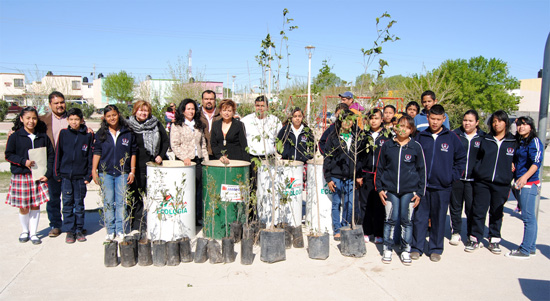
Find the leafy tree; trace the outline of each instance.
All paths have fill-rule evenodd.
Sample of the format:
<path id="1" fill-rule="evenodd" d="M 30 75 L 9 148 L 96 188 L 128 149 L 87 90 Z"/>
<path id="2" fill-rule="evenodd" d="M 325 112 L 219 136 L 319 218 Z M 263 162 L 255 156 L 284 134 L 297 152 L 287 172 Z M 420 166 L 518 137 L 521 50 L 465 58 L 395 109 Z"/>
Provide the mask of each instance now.
<path id="1" fill-rule="evenodd" d="M 319 69 L 319 73 L 313 80 L 312 89 L 312 93 L 316 94 L 319 93 L 325 89 L 331 87 L 340 86 L 345 82 L 333 72 L 332 71 L 332 67 L 328 66 L 328 62 L 325 58 L 322 63 L 322 67 Z"/>
<path id="2" fill-rule="evenodd" d="M 518 80 L 510 75 L 507 64 L 501 60 L 495 58 L 487 59 L 482 56 L 470 58 L 467 62 L 465 59 L 449 60 L 442 63 L 438 70 L 447 74 L 442 80 L 446 83 L 453 83 L 457 85 L 456 93 L 449 101 L 456 104 L 464 104 L 468 107 L 487 112 L 493 112 L 500 109 L 510 112 L 516 110 L 520 97 L 509 94 L 508 91 L 519 88 L 520 84 Z"/>
<path id="3" fill-rule="evenodd" d="M 76 102 L 74 102 L 68 101 L 70 102 L 66 102 L 66 109 L 67 111 L 70 109 L 75 107 L 81 109 L 81 110 L 85 119 L 90 118 L 90 116 L 94 113 L 96 109 L 94 105 L 93 104 L 85 103 L 81 104 Z"/>
<path id="4" fill-rule="evenodd" d="M 428 71 L 423 74 L 414 74 L 403 81 L 401 86 L 399 89 L 399 95 L 404 98 L 405 102 L 416 101 L 420 104 L 420 97 L 423 92 L 427 90 L 431 90 L 435 92 L 439 104 L 445 105 L 444 104 L 455 98 L 458 87 L 456 83 L 447 79 L 448 76 L 447 71 L 437 68 L 432 71 Z"/>
<path id="5" fill-rule="evenodd" d="M 127 72 L 123 70 L 116 74 L 114 73 L 107 76 L 102 84 L 104 93 L 109 98 L 114 98 L 117 102 L 122 103 L 130 104 L 133 100 L 134 78 L 126 73 Z"/>
<path id="6" fill-rule="evenodd" d="M 0 101 L 0 121 L 4 121 L 5 118 L 7 114 L 9 107 L 9 103 L 5 101 L 1 100 Z"/>

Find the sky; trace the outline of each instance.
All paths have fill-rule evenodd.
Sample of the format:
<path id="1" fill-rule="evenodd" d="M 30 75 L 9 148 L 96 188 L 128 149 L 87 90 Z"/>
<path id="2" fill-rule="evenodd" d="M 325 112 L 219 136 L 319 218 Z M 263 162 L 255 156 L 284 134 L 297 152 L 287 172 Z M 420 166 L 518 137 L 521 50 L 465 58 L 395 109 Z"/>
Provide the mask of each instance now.
<path id="1" fill-rule="evenodd" d="M 312 76 L 316 75 L 325 59 L 334 73 L 344 80 L 352 81 L 365 71 L 361 49 L 371 48 L 376 37 L 376 18 L 387 11 L 396 22 L 390 32 L 401 39 L 397 42 L 384 44 L 381 58 L 387 61 L 386 76 L 420 74 L 435 68 L 448 59 L 467 59 L 477 56 L 500 59 L 508 64 L 510 75 L 518 79 L 536 78 L 538 70 L 542 68 L 544 48 L 550 31 L 550 0 L 497 0 L 353 1 L 307 1 L 303 0 L 283 1 L 170 1 L 166 0 L 146 1 L 139 0 L 127 1 L 57 1 L 0 0 L 0 72 L 25 73 L 28 81 L 38 80 L 51 70 L 55 75 L 74 75 L 89 76 L 92 71 L 106 75 L 124 70 L 140 81 L 148 75 L 155 79 L 170 78 L 169 66 L 177 67 L 181 59 L 186 66 L 189 50 L 192 50 L 192 72 L 197 79 L 226 82 L 225 87 L 231 87 L 233 74 L 237 91 L 260 84 L 261 70 L 255 59 L 261 49 L 261 41 L 270 33 L 278 51 L 282 48 L 279 32 L 283 29 L 283 9 L 289 9 L 288 17 L 298 29 L 288 33 L 290 82 L 281 82 L 282 87 L 296 82 L 307 83 L 308 69 L 308 56 L 304 46 L 315 46 L 311 62 Z M 279 74 L 284 78 L 287 65 L 284 61 Z M 373 63 L 366 71 L 371 72 L 378 66 Z"/>

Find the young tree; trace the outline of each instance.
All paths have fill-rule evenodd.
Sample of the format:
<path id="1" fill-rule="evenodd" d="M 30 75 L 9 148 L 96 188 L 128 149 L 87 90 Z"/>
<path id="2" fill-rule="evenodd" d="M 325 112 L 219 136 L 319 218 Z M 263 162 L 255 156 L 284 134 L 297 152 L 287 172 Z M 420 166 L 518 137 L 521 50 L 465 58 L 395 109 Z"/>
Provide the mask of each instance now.
<path id="1" fill-rule="evenodd" d="M 343 83 L 342 79 L 332 72 L 332 67 L 328 66 L 328 62 L 325 58 L 322 63 L 322 67 L 319 69 L 319 73 L 313 80 L 312 93 L 316 94 L 321 92 L 327 88 L 338 86 L 342 85 Z"/>
<path id="2" fill-rule="evenodd" d="M 102 84 L 104 93 L 108 98 L 112 98 L 122 103 L 130 104 L 133 100 L 134 78 L 126 73 L 126 71 L 122 70 L 118 74 L 112 73 L 107 76 Z"/>

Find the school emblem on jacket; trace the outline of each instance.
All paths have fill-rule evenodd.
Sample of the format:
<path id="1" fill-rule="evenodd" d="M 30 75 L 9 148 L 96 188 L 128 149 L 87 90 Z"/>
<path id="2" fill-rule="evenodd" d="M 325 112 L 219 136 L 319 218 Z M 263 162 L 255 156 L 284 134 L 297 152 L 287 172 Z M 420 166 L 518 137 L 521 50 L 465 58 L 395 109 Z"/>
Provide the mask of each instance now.
<path id="1" fill-rule="evenodd" d="M 447 143 L 442 143 L 441 146 L 441 151 L 448 152 L 449 146 Z"/>
<path id="2" fill-rule="evenodd" d="M 474 143 L 474 147 L 477 148 L 481 147 L 480 146 L 480 141 L 475 141 Z"/>
<path id="3" fill-rule="evenodd" d="M 380 140 L 379 146 L 381 147 L 381 145 L 382 147 L 385 142 L 385 140 Z"/>
<path id="4" fill-rule="evenodd" d="M 409 154 L 405 154 L 404 158 L 404 162 L 411 162 L 412 157 L 413 156 Z"/>
<path id="5" fill-rule="evenodd" d="M 514 148 L 509 147 L 508 149 L 507 147 L 507 155 L 509 156 L 513 156 L 514 154 Z"/>
<path id="6" fill-rule="evenodd" d="M 82 151 L 86 152 L 88 148 L 88 145 L 87 144 L 83 144 L 82 149 Z"/>
<path id="7" fill-rule="evenodd" d="M 301 142 L 306 143 L 307 141 L 307 137 L 303 136 L 301 138 Z"/>
<path id="8" fill-rule="evenodd" d="M 122 141 L 122 145 L 124 146 L 128 146 L 129 144 L 129 139 L 127 138 L 123 138 Z"/>

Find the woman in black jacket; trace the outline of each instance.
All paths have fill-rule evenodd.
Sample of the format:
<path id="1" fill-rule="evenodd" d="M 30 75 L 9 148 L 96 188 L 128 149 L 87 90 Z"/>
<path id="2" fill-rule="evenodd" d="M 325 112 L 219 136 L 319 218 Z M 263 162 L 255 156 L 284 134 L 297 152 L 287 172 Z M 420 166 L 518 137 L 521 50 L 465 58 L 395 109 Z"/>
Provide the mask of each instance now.
<path id="1" fill-rule="evenodd" d="M 166 157 L 166 153 L 170 145 L 169 139 L 164 127 L 156 117 L 152 115 L 152 107 L 148 102 L 140 100 L 134 104 L 132 113 L 127 122 L 128 127 L 134 132 L 138 148 L 136 169 L 135 174 L 135 180 L 131 186 L 132 196 L 134 201 L 131 207 L 131 222 L 130 220 L 131 230 L 141 230 L 143 233 L 146 229 L 146 217 L 143 216 L 144 206 L 142 197 L 146 192 L 146 162 L 154 162 L 160 165 Z"/>
<path id="2" fill-rule="evenodd" d="M 465 169 L 459 181 L 454 182 L 452 188 L 451 199 L 449 209 L 451 220 L 452 235 L 449 243 L 452 245 L 458 245 L 461 240 L 462 216 L 463 206 L 467 220 L 467 235 L 471 236 L 471 214 L 473 199 L 474 198 L 473 191 L 474 180 L 472 175 L 478 152 L 485 134 L 479 127 L 479 116 L 476 110 L 472 109 L 464 112 L 462 126 L 452 131 L 457 134 L 467 153 L 467 160 Z"/>
<path id="3" fill-rule="evenodd" d="M 305 162 L 313 157 L 313 135 L 312 131 L 303 120 L 304 118 L 303 112 L 299 107 L 295 107 L 290 116 L 284 124 L 282 129 L 278 133 L 277 139 L 283 143 L 283 149 L 281 153 L 282 159 L 295 160 Z"/>
<path id="4" fill-rule="evenodd" d="M 213 154 L 215 158 L 220 160 L 223 164 L 229 164 L 231 160 L 237 160 L 250 161 L 249 153 L 246 150 L 247 144 L 245 128 L 242 122 L 234 118 L 236 110 L 236 103 L 230 99 L 225 99 L 220 102 L 219 107 L 220 114 L 222 118 L 213 122 L 212 125 L 210 141 Z"/>
<path id="5" fill-rule="evenodd" d="M 511 182 L 513 178 L 512 165 L 514 154 L 516 147 L 516 141 L 509 131 L 510 122 L 507 114 L 504 111 L 500 110 L 492 114 L 488 122 L 491 131 L 482 139 L 475 166 L 473 171 L 474 185 L 474 199 L 472 207 L 472 219 L 471 234 L 465 248 L 466 252 L 474 252 L 480 245 L 484 230 L 487 212 L 489 211 L 489 244 L 488 248 L 493 254 L 501 254 L 500 244 L 501 236 L 500 230 L 502 225 L 503 211 L 504 205 L 508 197 Z"/>

